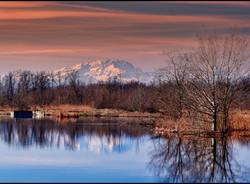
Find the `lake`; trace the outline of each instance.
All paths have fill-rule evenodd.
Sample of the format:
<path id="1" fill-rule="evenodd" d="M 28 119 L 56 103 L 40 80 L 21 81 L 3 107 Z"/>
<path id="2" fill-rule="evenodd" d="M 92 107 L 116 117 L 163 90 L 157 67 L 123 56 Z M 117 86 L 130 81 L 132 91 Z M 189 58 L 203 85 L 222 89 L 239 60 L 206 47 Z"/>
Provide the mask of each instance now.
<path id="1" fill-rule="evenodd" d="M 231 182 L 235 181 L 239 182 L 250 181 L 249 173 L 250 171 L 250 138 L 231 137 L 213 138 L 204 138 L 191 136 L 181 137 L 174 135 L 165 139 L 155 137 L 149 132 L 150 128 L 144 127 L 140 125 L 140 120 L 126 119 L 118 119 L 84 118 L 84 119 L 60 121 L 53 120 L 13 119 L 4 119 L 0 120 L 0 182 L 183 182 L 216 182 L 220 181 L 225 182 Z"/>

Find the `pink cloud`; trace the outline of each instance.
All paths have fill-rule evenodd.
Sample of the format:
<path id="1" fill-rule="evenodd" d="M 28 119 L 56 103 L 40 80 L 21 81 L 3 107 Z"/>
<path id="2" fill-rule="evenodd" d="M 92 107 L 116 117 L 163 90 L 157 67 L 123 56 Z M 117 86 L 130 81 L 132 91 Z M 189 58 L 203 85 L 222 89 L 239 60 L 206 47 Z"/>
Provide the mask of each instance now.
<path id="1" fill-rule="evenodd" d="M 60 48 L 42 49 L 35 49 L 28 48 L 21 50 L 17 49 L 13 51 L 14 50 L 10 50 L 0 51 L 0 55 L 26 55 L 43 54 L 51 54 L 56 53 L 54 54 L 63 53 L 72 53 L 79 52 L 83 53 L 88 52 L 97 51 L 97 49 L 78 48 Z"/>
<path id="2" fill-rule="evenodd" d="M 48 9 L 45 5 L 49 5 L 42 2 L 32 2 L 28 3 L 20 2 L 13 3 L 15 2 L 5 3 L 5 1 L 2 5 L 0 2 L 0 7 L 4 7 L 3 8 L 0 12 L 0 20 L 21 20 L 38 19 L 61 18 L 59 17 L 80 18 L 82 17 L 87 18 L 109 18 L 109 20 L 115 20 L 120 19 L 120 21 L 140 22 L 149 23 L 151 22 L 156 23 L 180 23 L 184 22 L 195 23 L 213 23 L 218 25 L 222 25 L 232 24 L 240 26 L 244 24 L 249 24 L 249 21 L 230 17 L 215 15 L 211 16 L 197 15 L 161 15 L 138 13 L 131 13 L 120 11 L 109 11 L 105 9 L 99 8 L 92 8 L 84 5 L 82 11 L 76 10 L 77 11 L 69 10 L 62 10 Z M 35 10 L 27 9 L 15 9 L 15 7 L 23 7 L 44 6 L 44 9 Z M 13 9 L 3 9 L 6 7 L 13 7 Z M 88 9 L 85 8 L 88 7 Z"/>
<path id="3" fill-rule="evenodd" d="M 42 1 L 31 2 L 27 1 L 27 2 L 14 1 L 8 2 L 1 1 L 0 4 L 0 8 L 26 8 L 37 7 L 41 7 L 45 6 L 50 5 L 53 3 L 51 2 L 40 2 Z"/>

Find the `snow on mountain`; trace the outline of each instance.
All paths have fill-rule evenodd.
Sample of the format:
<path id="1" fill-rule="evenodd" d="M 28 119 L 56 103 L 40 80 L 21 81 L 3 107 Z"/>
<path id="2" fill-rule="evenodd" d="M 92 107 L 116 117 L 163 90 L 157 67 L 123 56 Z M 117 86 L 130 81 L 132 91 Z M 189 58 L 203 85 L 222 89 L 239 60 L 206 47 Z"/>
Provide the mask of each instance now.
<path id="1" fill-rule="evenodd" d="M 70 67 L 64 67 L 60 69 L 49 72 L 54 75 L 53 81 L 54 79 L 56 83 L 63 82 L 68 82 L 68 78 L 71 74 L 76 73 L 78 79 L 83 83 L 87 84 L 101 82 L 106 82 L 115 78 L 124 82 L 137 81 L 148 84 L 153 80 L 154 72 L 145 72 L 135 66 L 127 61 L 121 60 L 108 59 L 106 60 L 102 60 L 90 61 L 86 63 L 76 64 Z M 14 78 L 16 82 L 15 85 L 19 81 L 21 76 L 22 70 L 18 70 L 12 72 Z M 0 78 L 1 80 L 5 77 L 7 73 L 1 75 Z M 31 72 L 34 74 L 36 73 Z"/>
<path id="2" fill-rule="evenodd" d="M 138 68 L 137 68 L 132 64 L 124 60 L 116 60 L 108 59 L 106 60 L 99 60 L 88 62 L 84 64 L 77 64 L 70 67 L 65 67 L 55 71 L 54 70 L 54 74 L 59 78 L 64 79 L 68 76 L 74 72 L 76 72 L 78 77 L 80 81 L 86 83 L 86 84 L 91 83 L 95 83 L 99 81 L 101 81 L 105 82 L 111 79 L 114 79 L 115 77 L 119 79 L 123 82 L 135 81 L 139 81 L 145 83 L 149 83 L 151 82 L 153 78 L 153 74 L 148 72 L 145 72 Z"/>

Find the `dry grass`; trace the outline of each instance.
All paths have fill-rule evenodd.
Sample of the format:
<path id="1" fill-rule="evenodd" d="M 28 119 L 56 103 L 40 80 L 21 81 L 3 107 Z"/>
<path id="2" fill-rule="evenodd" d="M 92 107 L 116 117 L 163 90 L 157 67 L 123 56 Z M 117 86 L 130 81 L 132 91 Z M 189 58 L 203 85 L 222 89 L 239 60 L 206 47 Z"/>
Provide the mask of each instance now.
<path id="1" fill-rule="evenodd" d="M 31 105 L 30 110 L 39 110 L 44 111 L 46 115 L 55 117 L 70 118 L 76 118 L 82 116 L 106 117 L 132 117 L 157 118 L 161 117 L 161 113 L 154 113 L 140 112 L 134 111 L 136 112 L 130 112 L 122 110 L 112 109 L 97 109 L 89 106 L 79 105 L 61 104 L 63 105 L 59 105 L 39 106 L 32 106 Z M 7 107 L 0 107 L 0 115 L 7 115 L 13 110 L 12 108 L 5 106 Z"/>
<path id="2" fill-rule="evenodd" d="M 167 135 L 171 133 L 190 134 L 198 133 L 202 132 L 208 128 L 207 126 L 204 126 L 204 124 L 195 124 L 190 120 L 187 118 L 183 118 L 176 121 L 175 120 L 167 119 L 163 118 L 165 119 L 161 119 L 156 122 L 156 126 L 154 130 L 153 129 L 154 134 L 159 135 Z"/>
<path id="3" fill-rule="evenodd" d="M 230 128 L 234 130 L 250 130 L 250 110 L 246 110 L 242 111 L 243 110 L 236 110 L 238 111 L 234 110 L 236 111 L 231 112 L 230 119 Z"/>
<path id="4" fill-rule="evenodd" d="M 36 107 L 32 107 L 32 110 L 36 109 L 41 110 L 46 112 L 46 114 L 49 114 L 53 116 L 60 116 L 60 114 L 66 115 L 67 114 L 76 114 L 80 112 L 90 112 L 94 109 L 88 106 L 73 105 L 65 104 L 63 105 L 54 105 L 46 106 Z"/>
<path id="5" fill-rule="evenodd" d="M 198 134 L 202 133 L 209 134 L 214 132 L 210 132 L 210 125 L 207 123 L 201 122 L 200 124 L 194 123 L 187 118 L 183 118 L 179 120 L 175 121 L 170 119 L 164 118 L 156 122 L 156 126 L 154 130 L 152 131 L 157 135 L 167 135 L 171 133 L 190 134 Z M 245 110 L 243 111 L 239 110 L 235 110 L 230 113 L 229 128 L 232 131 L 245 131 L 245 134 L 250 135 L 250 110 Z"/>
<path id="6" fill-rule="evenodd" d="M 3 116 L 10 115 L 11 108 L 8 106 L 0 106 L 0 115 Z"/>
<path id="7" fill-rule="evenodd" d="M 123 110 L 111 109 L 96 109 L 89 106 L 77 105 L 72 105 L 67 104 L 63 105 L 50 106 L 36 107 L 32 107 L 32 110 L 36 109 L 39 110 L 45 111 L 46 114 L 50 116 L 66 118 L 73 117 L 78 118 L 76 117 L 85 116 L 106 117 L 147 117 L 156 118 L 161 116 L 161 114 L 159 113 L 152 113 L 132 112 L 128 112 Z"/>
<path id="8" fill-rule="evenodd" d="M 10 111 L 11 109 L 11 107 L 7 106 L 0 106 L 0 111 L 4 111 L 2 112 L 6 111 Z"/>

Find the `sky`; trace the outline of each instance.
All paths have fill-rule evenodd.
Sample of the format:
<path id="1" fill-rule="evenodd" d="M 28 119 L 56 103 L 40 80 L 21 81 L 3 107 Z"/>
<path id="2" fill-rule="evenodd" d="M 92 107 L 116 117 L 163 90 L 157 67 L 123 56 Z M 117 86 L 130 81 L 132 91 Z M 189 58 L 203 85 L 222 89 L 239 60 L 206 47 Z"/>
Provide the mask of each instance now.
<path id="1" fill-rule="evenodd" d="M 37 1 L 25 2 L 8 2 L 0 1 L 0 72 L 3 72 L 20 69 L 25 69 L 37 71 L 42 70 L 52 70 L 76 64 L 99 59 L 124 59 L 145 70 L 153 70 L 165 65 L 166 60 L 165 51 L 187 48 L 189 48 L 195 45 L 195 35 L 215 31 L 220 34 L 224 34 L 236 29 L 238 31 L 246 35 L 250 35 L 250 2 L 203 2 L 169 2 L 165 1 L 137 2 L 116 2 L 112 1 L 104 2 L 95 2 L 49 1 L 41 2 Z"/>

